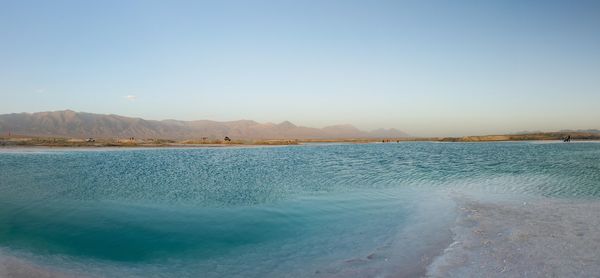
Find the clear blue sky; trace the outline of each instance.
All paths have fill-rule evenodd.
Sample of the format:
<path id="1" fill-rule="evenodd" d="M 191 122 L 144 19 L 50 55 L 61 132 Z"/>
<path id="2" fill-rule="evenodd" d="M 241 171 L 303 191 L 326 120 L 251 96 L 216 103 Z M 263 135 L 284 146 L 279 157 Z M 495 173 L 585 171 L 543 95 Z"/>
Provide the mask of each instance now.
<path id="1" fill-rule="evenodd" d="M 0 0 L 0 113 L 29 112 L 69 109 L 97 113 L 110 113 L 154 119 L 203 119 L 224 120 L 251 119 L 263 122 L 291 121 L 297 124 L 318 127 L 334 124 L 351 123 L 362 129 L 395 127 L 415 135 L 453 135 L 500 133 L 527 130 L 600 128 L 600 1 L 303 1 L 58 1 Z"/>

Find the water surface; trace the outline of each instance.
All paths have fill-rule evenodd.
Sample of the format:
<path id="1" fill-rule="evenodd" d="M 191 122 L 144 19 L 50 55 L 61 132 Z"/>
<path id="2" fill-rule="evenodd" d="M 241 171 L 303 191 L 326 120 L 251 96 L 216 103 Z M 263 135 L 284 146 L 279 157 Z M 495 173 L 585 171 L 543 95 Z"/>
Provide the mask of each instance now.
<path id="1" fill-rule="evenodd" d="M 112 277 L 290 277 L 306 276 L 350 277 L 421 275 L 432 261 L 452 240 L 451 228 L 456 218 L 456 195 L 468 194 L 481 198 L 507 196 L 596 200 L 600 195 L 600 143 L 549 144 L 507 142 L 503 143 L 413 143 L 315 145 L 255 148 L 139 149 L 0 149 L 0 266 L 13 272 L 44 271 L 61 275 Z"/>

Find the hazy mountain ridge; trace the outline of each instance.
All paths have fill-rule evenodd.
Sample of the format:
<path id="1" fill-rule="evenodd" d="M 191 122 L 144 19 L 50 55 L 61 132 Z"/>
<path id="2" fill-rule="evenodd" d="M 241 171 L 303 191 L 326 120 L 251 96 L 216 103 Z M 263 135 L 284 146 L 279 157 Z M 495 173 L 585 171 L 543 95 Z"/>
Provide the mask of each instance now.
<path id="1" fill-rule="evenodd" d="M 160 121 L 109 114 L 96 114 L 67 110 L 63 111 L 29 113 L 17 113 L 0 115 L 0 131 L 3 135 L 8 133 L 33 136 L 54 136 L 80 138 L 92 137 L 97 138 L 126 138 L 130 137 L 143 138 L 177 139 L 220 138 L 225 136 L 241 139 L 321 139 L 407 137 L 407 134 L 395 129 L 380 129 L 370 132 L 362 131 L 351 125 L 338 125 L 326 127 L 321 129 L 299 126 L 287 121 L 278 124 L 268 123 L 260 123 L 249 120 L 219 122 L 207 120 L 186 121 L 172 120 L 164 120 Z"/>
<path id="2" fill-rule="evenodd" d="M 600 130 L 596 129 L 561 129 L 563 130 L 555 131 L 545 131 L 535 130 L 531 131 L 527 130 L 512 133 L 512 135 L 520 135 L 535 134 L 559 132 L 562 133 L 586 133 L 595 134 L 600 133 Z"/>

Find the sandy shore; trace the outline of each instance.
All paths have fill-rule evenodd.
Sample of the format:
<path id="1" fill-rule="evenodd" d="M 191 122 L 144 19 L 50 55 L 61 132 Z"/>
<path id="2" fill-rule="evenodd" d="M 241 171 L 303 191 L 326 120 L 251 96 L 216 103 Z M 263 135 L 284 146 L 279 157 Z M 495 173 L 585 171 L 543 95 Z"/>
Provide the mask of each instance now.
<path id="1" fill-rule="evenodd" d="M 0 147 L 16 146 L 29 147 L 34 146 L 57 147 L 167 147 L 187 146 L 185 147 L 212 147 L 241 146 L 252 145 L 256 146 L 273 145 L 296 145 L 306 143 L 389 143 L 412 142 L 497 142 L 520 141 L 531 141 L 562 142 L 562 139 L 568 136 L 573 140 L 583 142 L 600 140 L 600 133 L 580 132 L 545 132 L 541 133 L 520 134 L 504 135 L 494 135 L 451 137 L 410 137 L 388 138 L 340 138 L 318 139 L 239 139 L 226 141 L 217 139 L 198 140 L 192 139 L 181 140 L 165 139 L 140 139 L 98 138 L 89 142 L 85 139 L 79 138 L 55 137 L 41 137 L 22 135 L 15 135 L 11 137 L 4 137 L 0 136 Z"/>
<path id="2" fill-rule="evenodd" d="M 583 200 L 539 199 L 522 202 L 506 201 L 496 203 L 463 199 L 458 201 L 460 213 L 453 231 L 455 240 L 428 268 L 427 277 L 597 277 L 600 273 L 600 216 L 600 202 Z"/>

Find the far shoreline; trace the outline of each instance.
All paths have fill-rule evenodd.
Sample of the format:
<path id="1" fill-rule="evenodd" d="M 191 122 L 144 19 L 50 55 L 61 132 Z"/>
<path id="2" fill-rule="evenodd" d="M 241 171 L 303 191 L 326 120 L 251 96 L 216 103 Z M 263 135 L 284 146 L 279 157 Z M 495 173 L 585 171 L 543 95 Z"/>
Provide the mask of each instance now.
<path id="1" fill-rule="evenodd" d="M 92 138 L 84 139 L 80 138 L 16 135 L 0 137 L 0 148 L 8 148 L 21 147 L 25 148 L 38 147 L 63 148 L 176 148 L 180 147 L 187 148 L 255 147 L 266 146 L 285 146 L 302 145 L 314 143 L 340 143 L 357 144 L 380 143 L 423 142 L 456 143 L 499 142 L 518 142 L 529 141 L 552 142 L 563 142 L 565 138 L 580 142 L 591 142 L 600 140 L 600 133 L 578 132 L 548 132 L 540 133 L 501 135 L 468 136 L 460 137 L 411 137 L 389 138 L 343 138 L 321 139 L 237 139 L 233 140 L 226 136 L 223 140 L 217 139 L 152 139 L 144 138 L 140 139 L 132 138 L 123 139 L 119 138 Z"/>

